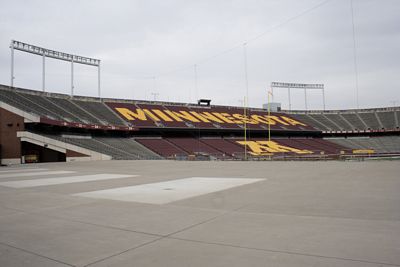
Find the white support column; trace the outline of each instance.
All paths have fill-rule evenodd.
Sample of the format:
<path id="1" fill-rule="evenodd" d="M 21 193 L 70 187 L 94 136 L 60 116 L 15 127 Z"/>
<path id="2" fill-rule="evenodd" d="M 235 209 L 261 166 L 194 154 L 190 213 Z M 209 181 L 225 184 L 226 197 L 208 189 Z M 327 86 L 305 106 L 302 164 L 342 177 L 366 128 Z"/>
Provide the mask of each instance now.
<path id="1" fill-rule="evenodd" d="M 289 104 L 289 110 L 291 110 L 291 101 L 290 88 L 288 88 L 288 92 Z"/>
<path id="2" fill-rule="evenodd" d="M 323 102 L 323 110 L 325 110 L 325 93 L 324 89 L 325 91 L 324 87 L 322 90 Z"/>
<path id="3" fill-rule="evenodd" d="M 11 46 L 10 44 L 11 52 L 11 73 L 10 86 L 13 87 L 14 85 L 14 52 L 13 41 L 11 41 Z"/>
<path id="4" fill-rule="evenodd" d="M 305 87 L 304 91 L 305 101 L 305 110 L 308 110 L 307 105 L 307 90 Z"/>
<path id="5" fill-rule="evenodd" d="M 74 94 L 74 61 L 72 58 L 71 63 L 71 96 L 75 95 Z"/>
<path id="6" fill-rule="evenodd" d="M 249 100 L 249 94 L 248 77 L 247 59 L 247 43 L 243 43 L 243 47 L 244 63 L 244 75 L 245 89 L 247 103 Z"/>
<path id="7" fill-rule="evenodd" d="M 100 64 L 99 62 L 98 69 L 98 96 L 100 99 L 101 95 L 101 85 L 100 80 L 101 82 L 100 77 Z"/>
<path id="8" fill-rule="evenodd" d="M 45 91 L 45 53 L 43 53 L 42 60 L 42 89 L 44 93 Z"/>
<path id="9" fill-rule="evenodd" d="M 271 86 L 272 102 L 274 102 L 274 95 L 273 88 L 275 88 Z"/>
<path id="10" fill-rule="evenodd" d="M 194 64 L 194 78 L 195 94 L 195 99 L 196 97 L 195 101 L 198 101 L 199 100 L 198 91 L 198 87 L 197 72 L 197 64 Z"/>

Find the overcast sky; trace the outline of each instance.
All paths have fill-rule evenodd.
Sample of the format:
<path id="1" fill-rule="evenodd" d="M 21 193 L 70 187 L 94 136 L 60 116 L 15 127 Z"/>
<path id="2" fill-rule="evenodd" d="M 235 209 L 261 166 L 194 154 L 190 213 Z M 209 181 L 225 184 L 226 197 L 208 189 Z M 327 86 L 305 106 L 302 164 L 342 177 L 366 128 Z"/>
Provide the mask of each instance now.
<path id="1" fill-rule="evenodd" d="M 0 0 L 0 83 L 9 85 L 10 81 L 10 40 L 14 39 L 51 49 L 101 59 L 102 97 L 150 99 L 185 102 L 193 102 L 198 98 L 210 98 L 214 104 L 240 105 L 246 93 L 244 54 L 244 44 L 246 41 L 249 106 L 259 107 L 268 100 L 266 92 L 272 81 L 325 84 L 327 108 L 336 109 L 356 108 L 356 98 L 351 7 L 350 0 L 253 0 L 221 1 L 215 0 L 193 1 L 166 0 L 120 1 L 92 1 L 50 0 L 36 1 Z M 361 108 L 400 105 L 400 0 L 353 0 L 356 44 L 359 84 L 359 103 Z M 41 90 L 41 57 L 15 51 L 15 86 Z M 49 92 L 70 93 L 70 63 L 47 59 L 46 64 L 46 87 Z M 97 96 L 97 72 L 95 68 L 75 64 L 75 94 Z M 315 91 L 308 94 L 309 109 L 322 109 L 322 92 Z M 292 91 L 292 109 L 304 109 L 304 91 Z M 274 90 L 275 101 L 282 103 L 283 108 L 288 108 L 287 89 Z M 195 63 L 197 71 L 197 91 L 195 84 Z"/>

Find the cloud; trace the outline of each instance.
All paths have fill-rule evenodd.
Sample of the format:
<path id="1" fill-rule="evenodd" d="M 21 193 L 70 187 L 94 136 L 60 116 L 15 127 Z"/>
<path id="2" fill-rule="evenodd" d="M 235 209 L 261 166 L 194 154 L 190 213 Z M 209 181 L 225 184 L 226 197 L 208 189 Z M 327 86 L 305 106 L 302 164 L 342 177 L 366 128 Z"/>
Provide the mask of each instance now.
<path id="1" fill-rule="evenodd" d="M 0 83 L 9 84 L 9 41 L 15 39 L 57 50 L 102 59 L 102 92 L 105 97 L 150 99 L 152 91 L 159 93 L 159 99 L 186 102 L 195 100 L 196 96 L 211 98 L 215 104 L 238 105 L 245 94 L 243 42 L 268 30 L 320 2 L 316 0 L 250 1 L 180 1 L 176 0 L 158 1 L 87 1 L 47 0 L 43 1 L 3 1 L 0 16 Z M 249 91 L 249 102 L 251 106 L 261 106 L 266 100 L 266 91 L 271 81 L 308 82 L 325 82 L 328 108 L 355 108 L 355 83 L 352 26 L 349 0 L 328 2 L 247 44 Z M 400 82 L 395 76 L 400 67 L 397 55 L 400 44 L 400 2 L 396 0 L 354 0 L 354 7 L 360 87 L 360 103 L 362 107 L 387 106 L 394 100 L 400 101 L 398 91 Z M 16 51 L 16 85 L 41 90 L 41 59 Z M 47 68 L 47 87 L 52 91 L 69 93 L 69 64 L 49 61 Z M 76 93 L 86 95 L 96 95 L 96 70 L 84 66 L 76 68 Z M 304 108 L 303 95 L 295 93 L 292 108 Z M 318 95 L 311 95 L 309 108 L 322 108 Z M 287 107 L 287 91 L 276 92 L 276 98 Z M 197 92 L 195 88 L 194 64 L 197 64 Z M 224 53 L 219 53 L 236 46 L 236 48 Z"/>

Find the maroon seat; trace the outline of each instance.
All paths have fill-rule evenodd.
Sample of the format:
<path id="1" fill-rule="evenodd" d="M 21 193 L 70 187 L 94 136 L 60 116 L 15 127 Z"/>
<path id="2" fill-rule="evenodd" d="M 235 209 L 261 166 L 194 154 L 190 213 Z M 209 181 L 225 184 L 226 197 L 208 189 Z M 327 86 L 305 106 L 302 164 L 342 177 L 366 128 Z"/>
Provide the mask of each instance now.
<path id="1" fill-rule="evenodd" d="M 205 153 L 214 156 L 218 158 L 223 158 L 225 157 L 224 153 L 210 146 L 203 142 L 199 139 L 191 138 L 168 138 L 167 140 L 172 143 L 184 150 L 188 153 L 190 154 Z"/>
<path id="2" fill-rule="evenodd" d="M 170 157 L 174 157 L 178 155 L 187 155 L 187 153 L 183 150 L 167 141 L 166 139 L 157 138 L 151 139 L 145 138 L 147 139 L 136 138 L 135 141 L 136 141 L 153 151 L 158 154 L 162 156 L 167 158 Z"/>
<path id="3" fill-rule="evenodd" d="M 244 152 L 244 148 L 239 145 L 230 142 L 221 138 L 210 139 L 208 138 L 206 139 L 201 139 L 202 142 L 224 153 L 224 154 L 232 156 L 232 157 L 241 158 L 240 154 L 242 156 Z"/>

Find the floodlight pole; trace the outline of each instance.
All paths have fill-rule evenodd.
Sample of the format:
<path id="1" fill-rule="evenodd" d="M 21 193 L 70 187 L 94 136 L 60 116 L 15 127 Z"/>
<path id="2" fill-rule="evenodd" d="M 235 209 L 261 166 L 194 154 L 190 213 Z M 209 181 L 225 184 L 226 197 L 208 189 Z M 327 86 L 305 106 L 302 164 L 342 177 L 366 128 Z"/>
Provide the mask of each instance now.
<path id="1" fill-rule="evenodd" d="M 274 101 L 274 97 L 273 88 L 275 87 L 271 86 L 270 89 L 271 87 L 272 101 L 273 103 Z"/>
<path id="2" fill-rule="evenodd" d="M 291 110 L 291 89 L 303 89 L 304 91 L 305 110 L 309 110 L 308 109 L 307 90 L 322 90 L 323 104 L 323 108 L 325 111 L 325 89 L 324 84 L 310 84 L 296 83 L 276 82 L 272 82 L 271 85 L 271 91 L 273 95 L 273 87 L 286 89 L 288 90 L 289 110 Z M 273 100 L 273 96 L 272 94 L 272 98 Z"/>
<path id="3" fill-rule="evenodd" d="M 157 99 L 157 95 L 158 97 L 159 93 L 153 92 L 150 94 L 153 95 L 154 101 L 158 100 Z"/>
<path id="4" fill-rule="evenodd" d="M 268 117 L 269 119 L 271 118 L 270 115 L 271 117 L 270 110 L 271 112 L 270 103 L 270 94 L 272 94 L 272 92 L 267 92 L 268 96 Z M 271 126 L 270 119 L 268 122 L 268 141 L 271 141 Z M 273 98 L 273 95 L 272 96 Z"/>
<path id="5" fill-rule="evenodd" d="M 305 103 L 305 110 L 308 110 L 307 105 L 307 90 L 305 87 L 304 91 Z"/>
<path id="6" fill-rule="evenodd" d="M 246 119 L 243 121 L 244 125 L 244 140 L 245 144 L 244 149 L 244 160 L 247 161 L 247 125 L 246 121 L 247 121 Z M 246 108 L 247 110 L 246 100 L 246 96 L 244 97 L 243 106 L 244 118 L 248 118 L 247 117 L 247 112 Z"/>
<path id="7" fill-rule="evenodd" d="M 42 89 L 44 93 L 45 91 L 45 53 L 43 53 L 42 60 Z"/>
<path id="8" fill-rule="evenodd" d="M 11 46 L 10 44 L 11 52 L 11 78 L 10 83 L 11 87 L 13 87 L 14 75 L 14 50 L 13 41 L 11 41 Z"/>
<path id="9" fill-rule="evenodd" d="M 196 99 L 194 100 L 198 100 L 198 85 L 197 70 L 197 64 L 194 64 L 194 79 L 195 95 Z"/>
<path id="10" fill-rule="evenodd" d="M 100 99 L 101 95 L 101 91 L 100 78 L 100 62 L 99 60 L 98 69 L 98 96 Z"/>
<path id="11" fill-rule="evenodd" d="M 74 92 L 74 61 L 72 58 L 71 63 L 71 96 L 73 96 Z"/>
<path id="12" fill-rule="evenodd" d="M 99 98 L 101 93 L 100 80 L 100 60 L 92 58 L 75 55 L 70 54 L 45 48 L 37 46 L 14 40 L 11 40 L 10 48 L 11 50 L 11 69 L 10 86 L 13 87 L 14 85 L 14 50 L 16 50 L 40 56 L 42 57 L 42 90 L 45 91 L 46 89 L 46 58 L 51 58 L 68 62 L 71 62 L 71 97 L 74 93 L 74 63 L 98 67 L 98 90 Z"/>

